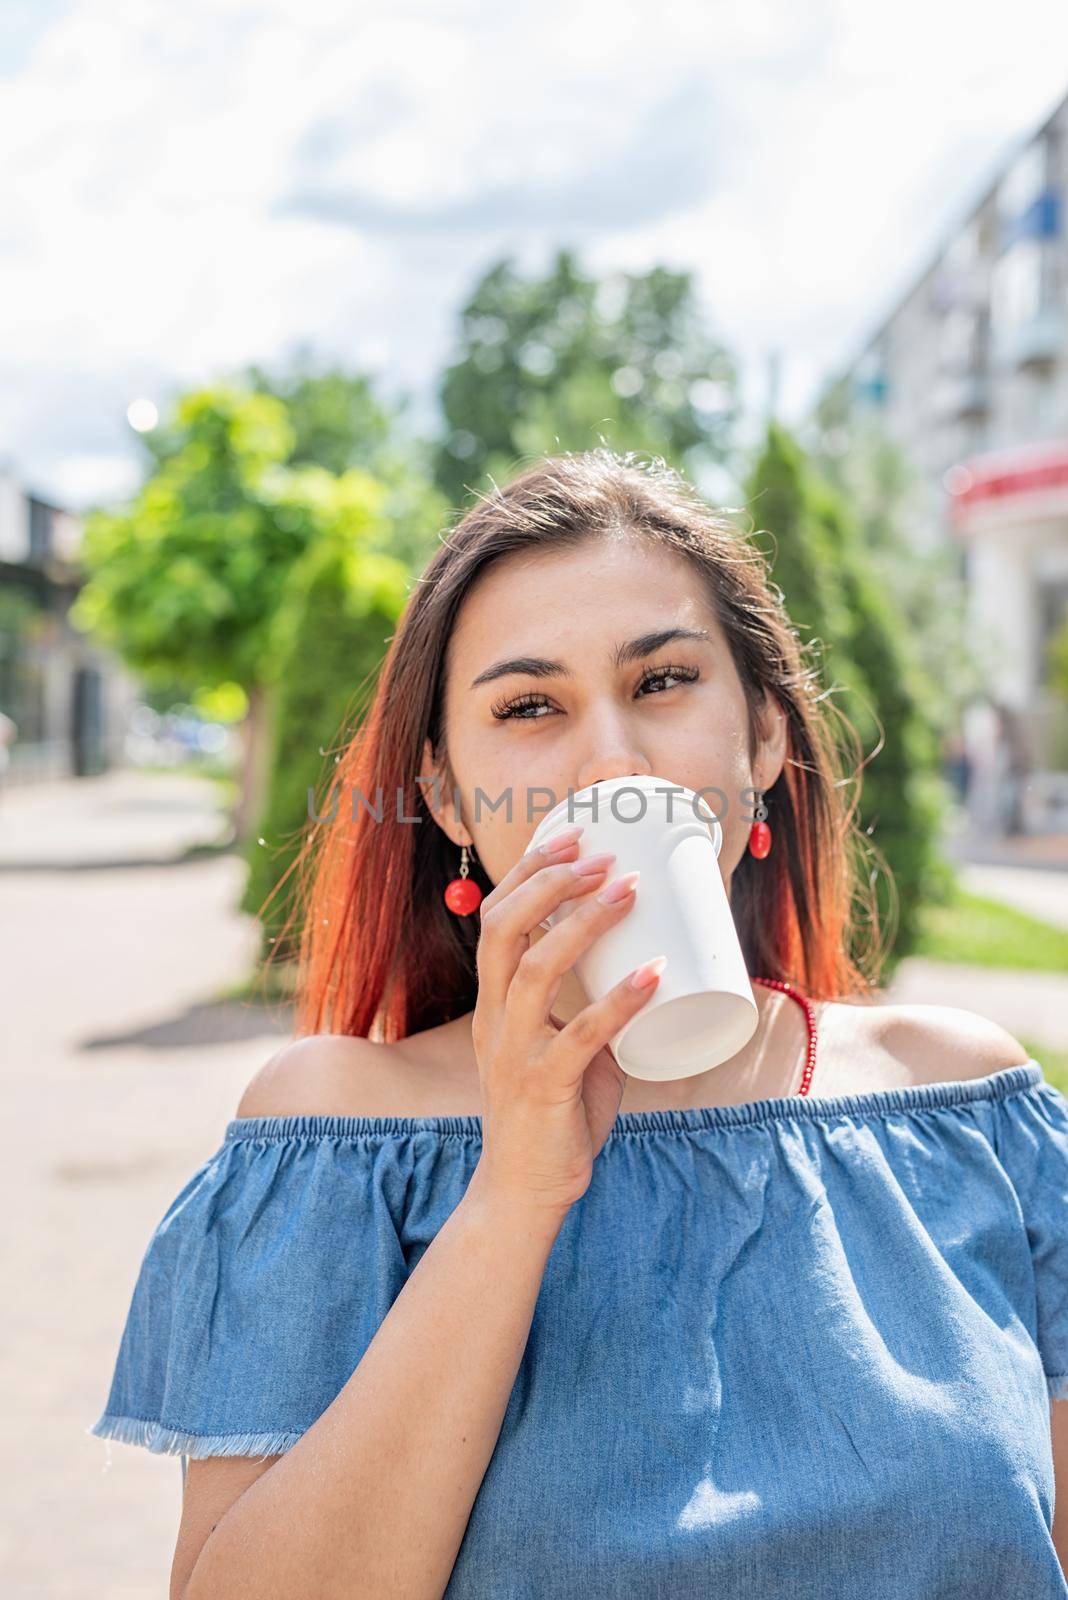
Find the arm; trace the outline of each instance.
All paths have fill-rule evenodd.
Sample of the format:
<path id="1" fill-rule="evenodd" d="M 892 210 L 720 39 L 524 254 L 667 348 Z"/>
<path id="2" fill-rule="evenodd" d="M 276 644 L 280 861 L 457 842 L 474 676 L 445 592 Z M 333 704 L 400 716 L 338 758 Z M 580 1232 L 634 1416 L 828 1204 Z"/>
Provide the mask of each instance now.
<path id="1" fill-rule="evenodd" d="M 353 1600 L 361 1596 L 437 1600 L 447 1588 L 473 1505 L 496 1444 L 552 1246 L 572 1203 L 584 1194 L 617 1110 L 624 1079 L 607 1046 L 620 1027 L 646 1003 L 658 979 L 658 962 L 646 963 L 561 1027 L 550 1014 L 563 975 L 600 933 L 626 916 L 634 902 L 637 881 L 625 874 L 607 900 L 595 895 L 614 856 L 569 860 L 581 828 L 522 857 L 481 904 L 477 999 L 471 1025 L 483 1107 L 483 1147 L 466 1191 L 401 1289 L 341 1392 L 294 1446 L 248 1484 L 207 1534 L 186 1584 L 172 1577 L 172 1594 L 185 1600 L 258 1600 L 301 1592 Z M 338 1061 L 328 1035 L 285 1048 L 286 1058 L 302 1052 L 292 1075 L 300 1084 L 304 1111 L 318 1110 L 306 1071 L 311 1056 Z M 375 1088 L 374 1053 L 390 1072 L 398 1057 L 362 1040 L 358 1074 L 368 1113 L 385 1109 Z M 293 1110 L 278 1056 L 264 1070 L 267 1106 L 243 1103 L 239 1115 Z M 556 905 L 582 898 L 574 913 L 533 946 L 531 933 Z M 352 1056 L 330 1082 L 351 1111 Z"/>
<path id="2" fill-rule="evenodd" d="M 228 1458 L 191 1461 L 171 1587 L 172 1600 L 258 1600 L 301 1592 L 353 1600 L 360 1596 L 440 1597 L 447 1585 L 474 1501 L 495 1446 L 527 1338 L 546 1263 L 565 1212 L 550 1214 L 485 1193 L 477 1167 L 465 1195 L 431 1242 L 347 1383 L 324 1413 L 285 1454 L 262 1461 Z M 305 1043 L 299 1078 L 309 1091 Z M 273 1077 L 278 1086 L 280 1058 L 275 1057 Z"/>

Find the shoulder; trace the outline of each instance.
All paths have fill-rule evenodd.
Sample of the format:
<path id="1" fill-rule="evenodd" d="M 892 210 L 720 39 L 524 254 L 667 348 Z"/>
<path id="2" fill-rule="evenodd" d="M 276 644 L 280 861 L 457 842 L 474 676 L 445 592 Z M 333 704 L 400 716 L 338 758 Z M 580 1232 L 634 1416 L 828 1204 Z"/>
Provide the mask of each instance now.
<path id="1" fill-rule="evenodd" d="M 948 1005 L 910 1003 L 878 1005 L 865 1012 L 865 1022 L 871 1044 L 890 1063 L 902 1082 L 915 1083 L 952 1082 L 987 1077 L 1005 1068 L 1026 1063 L 1030 1053 L 1010 1031 L 980 1013 Z"/>
<path id="2" fill-rule="evenodd" d="M 301 1115 L 380 1115 L 394 1113 L 404 1094 L 402 1058 L 391 1046 L 364 1038 L 333 1034 L 307 1035 L 287 1042 L 258 1069 L 244 1090 L 235 1113 L 236 1118 Z"/>

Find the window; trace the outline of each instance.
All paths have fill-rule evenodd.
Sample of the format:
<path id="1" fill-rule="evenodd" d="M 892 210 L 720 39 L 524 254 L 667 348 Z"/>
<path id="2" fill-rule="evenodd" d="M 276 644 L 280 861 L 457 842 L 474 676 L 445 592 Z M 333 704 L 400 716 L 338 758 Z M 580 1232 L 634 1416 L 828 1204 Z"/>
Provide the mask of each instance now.
<path id="1" fill-rule="evenodd" d="M 1011 333 L 1035 318 L 1042 306 L 1043 262 L 1041 241 L 1032 237 L 1019 240 L 998 259 L 993 271 L 991 301 L 991 328 L 997 337 Z"/>

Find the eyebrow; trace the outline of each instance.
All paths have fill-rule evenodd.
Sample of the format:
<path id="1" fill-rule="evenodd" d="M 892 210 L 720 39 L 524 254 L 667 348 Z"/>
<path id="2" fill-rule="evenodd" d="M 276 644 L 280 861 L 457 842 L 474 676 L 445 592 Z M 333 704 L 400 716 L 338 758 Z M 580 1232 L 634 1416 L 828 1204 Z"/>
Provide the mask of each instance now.
<path id="1" fill-rule="evenodd" d="M 655 653 L 665 645 L 676 640 L 708 642 L 710 638 L 708 630 L 674 626 L 649 632 L 618 646 L 615 655 L 615 664 L 617 668 Z M 519 674 L 540 678 L 571 678 L 575 675 L 563 663 L 540 657 L 516 657 L 496 662 L 473 679 L 471 689 L 508 675 Z"/>

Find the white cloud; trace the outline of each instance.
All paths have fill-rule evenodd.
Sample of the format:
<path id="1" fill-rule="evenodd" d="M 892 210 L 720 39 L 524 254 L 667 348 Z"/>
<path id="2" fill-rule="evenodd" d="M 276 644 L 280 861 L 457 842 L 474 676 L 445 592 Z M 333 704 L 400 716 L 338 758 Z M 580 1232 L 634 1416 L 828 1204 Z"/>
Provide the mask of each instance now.
<path id="1" fill-rule="evenodd" d="M 666 0 L 652 13 L 638 0 L 546 0 L 536 11 L 454 0 L 352 8 L 347 0 L 74 0 L 59 10 L 22 6 L 0 102 L 5 204 L 0 230 L 4 277 L 0 334 L 0 445 L 40 491 L 78 501 L 125 490 L 141 457 L 124 412 L 139 393 L 164 403 L 168 386 L 200 381 L 244 360 L 279 361 L 302 341 L 342 361 L 379 364 L 386 389 L 425 389 L 448 350 L 456 307 L 478 273 L 503 250 L 542 263 L 558 244 L 570 244 L 593 269 L 645 268 L 659 261 L 694 269 L 713 324 L 746 363 L 750 399 L 761 402 L 765 352 L 783 350 L 783 410 L 799 415 L 823 370 L 851 355 L 1015 144 L 1040 122 L 1063 92 L 1068 20 L 1031 0 L 1014 6 L 1010 52 L 1004 15 L 951 1 L 938 7 L 905 0 L 893 12 L 829 0 L 798 10 L 779 0 L 710 7 L 706 0 Z"/>

